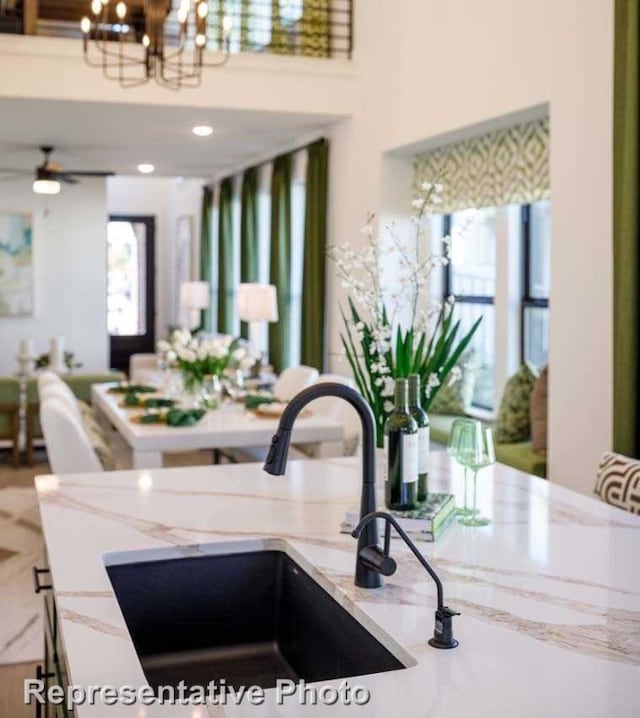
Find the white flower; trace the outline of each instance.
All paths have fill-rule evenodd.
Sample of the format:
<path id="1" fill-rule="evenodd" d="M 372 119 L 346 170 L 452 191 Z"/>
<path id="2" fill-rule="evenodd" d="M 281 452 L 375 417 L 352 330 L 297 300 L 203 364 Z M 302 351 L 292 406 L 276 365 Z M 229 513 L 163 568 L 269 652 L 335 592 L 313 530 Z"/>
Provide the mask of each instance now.
<path id="1" fill-rule="evenodd" d="M 411 205 L 414 209 L 418 210 L 422 209 L 425 203 L 425 198 L 414 198 L 416 199 L 412 200 Z"/>
<path id="2" fill-rule="evenodd" d="M 433 389 L 440 385 L 440 379 L 436 373 L 431 373 L 428 378 L 426 387 L 425 389 L 426 395 L 428 398 L 431 394 Z"/>
<path id="3" fill-rule="evenodd" d="M 433 186 L 431 182 L 423 182 L 420 187 L 422 191 L 427 192 L 431 190 L 432 186 Z"/>
<path id="4" fill-rule="evenodd" d="M 386 413 L 390 413 L 394 410 L 394 406 L 393 402 L 386 400 L 388 401 L 384 401 L 383 408 Z"/>
<path id="5" fill-rule="evenodd" d="M 443 191 L 444 187 L 445 186 L 441 183 L 435 183 L 434 188 L 434 189 L 436 193 L 440 193 Z"/>

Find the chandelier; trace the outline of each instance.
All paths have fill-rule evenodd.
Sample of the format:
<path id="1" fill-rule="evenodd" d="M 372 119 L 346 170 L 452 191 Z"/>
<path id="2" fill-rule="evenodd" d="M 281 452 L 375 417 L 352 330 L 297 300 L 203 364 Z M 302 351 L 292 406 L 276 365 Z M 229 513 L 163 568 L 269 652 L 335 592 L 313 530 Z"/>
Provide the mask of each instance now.
<path id="1" fill-rule="evenodd" d="M 158 84 L 176 90 L 182 87 L 196 87 L 201 83 L 202 68 L 222 66 L 229 59 L 231 20 L 228 16 L 218 16 L 216 31 L 219 50 L 217 59 L 205 61 L 209 22 L 209 4 L 207 0 L 196 0 L 192 7 L 191 0 L 181 0 L 174 19 L 172 15 L 172 0 L 144 0 L 136 5 L 134 0 L 129 8 L 124 1 L 117 2 L 112 10 L 108 0 L 91 0 L 91 15 L 81 18 L 84 60 L 91 66 L 101 68 L 106 78 L 116 80 L 124 87 L 135 87 L 155 79 Z"/>

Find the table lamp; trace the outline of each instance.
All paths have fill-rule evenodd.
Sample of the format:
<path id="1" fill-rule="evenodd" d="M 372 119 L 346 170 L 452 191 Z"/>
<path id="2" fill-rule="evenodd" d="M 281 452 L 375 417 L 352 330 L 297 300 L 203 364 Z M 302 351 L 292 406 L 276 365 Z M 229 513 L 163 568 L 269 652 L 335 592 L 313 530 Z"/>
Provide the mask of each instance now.
<path id="1" fill-rule="evenodd" d="M 209 283 L 205 281 L 187 281 L 180 284 L 180 306 L 187 313 L 188 321 L 188 329 L 191 330 L 200 324 L 199 317 L 195 316 L 197 312 L 210 307 L 210 294 Z"/>
<path id="2" fill-rule="evenodd" d="M 238 290 L 237 304 L 239 320 L 249 323 L 249 342 L 253 351 L 259 356 L 266 354 L 266 345 L 264 338 L 263 325 L 269 322 L 278 322 L 278 313 L 276 287 L 274 285 L 255 283 L 240 283 Z"/>

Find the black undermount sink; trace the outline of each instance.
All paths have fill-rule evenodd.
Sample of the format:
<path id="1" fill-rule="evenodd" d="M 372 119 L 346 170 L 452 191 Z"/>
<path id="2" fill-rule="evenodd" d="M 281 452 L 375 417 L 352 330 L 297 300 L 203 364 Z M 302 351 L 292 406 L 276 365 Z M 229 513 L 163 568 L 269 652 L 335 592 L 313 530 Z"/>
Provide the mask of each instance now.
<path id="1" fill-rule="evenodd" d="M 235 688 L 257 685 L 266 689 L 274 687 L 278 679 L 322 681 L 402 669 L 406 667 L 282 550 L 257 550 L 247 552 L 142 561 L 107 565 L 107 571 L 148 682 L 152 687 L 177 685 L 182 679 L 188 687 L 222 679 Z"/>

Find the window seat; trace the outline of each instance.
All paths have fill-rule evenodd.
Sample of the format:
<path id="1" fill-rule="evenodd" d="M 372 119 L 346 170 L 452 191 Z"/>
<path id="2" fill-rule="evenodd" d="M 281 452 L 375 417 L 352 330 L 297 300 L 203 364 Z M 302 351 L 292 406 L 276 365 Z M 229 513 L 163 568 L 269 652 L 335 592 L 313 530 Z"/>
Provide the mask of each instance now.
<path id="1" fill-rule="evenodd" d="M 547 461 L 545 457 L 534 452 L 531 441 L 527 441 L 509 444 L 495 444 L 496 460 L 500 463 L 510 466 L 526 473 L 533 474 L 542 478 L 546 478 L 547 466 Z M 452 424 L 456 419 L 463 418 L 457 415 L 447 415 L 429 414 L 430 428 L 430 434 L 432 441 L 446 446 L 447 444 Z M 489 421 L 484 421 L 489 427 L 493 424 Z"/>

